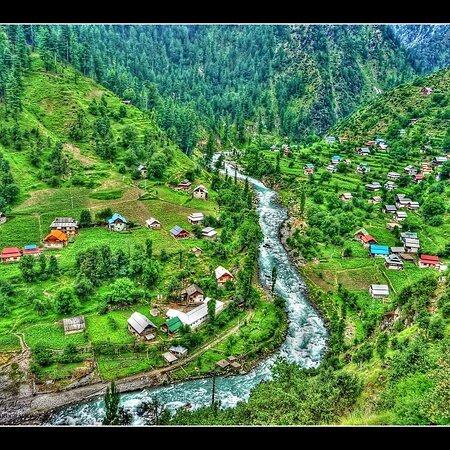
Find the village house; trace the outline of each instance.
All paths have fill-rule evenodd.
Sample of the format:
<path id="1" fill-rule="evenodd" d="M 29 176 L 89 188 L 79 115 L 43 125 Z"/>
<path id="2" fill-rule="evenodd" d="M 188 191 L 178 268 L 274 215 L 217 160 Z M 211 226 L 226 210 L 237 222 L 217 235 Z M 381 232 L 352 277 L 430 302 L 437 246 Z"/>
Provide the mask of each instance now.
<path id="1" fill-rule="evenodd" d="M 14 263 L 19 261 L 22 255 L 18 247 L 11 247 L 3 249 L 0 255 L 0 259 L 1 263 L 7 264 L 8 263 Z"/>
<path id="2" fill-rule="evenodd" d="M 54 219 L 50 226 L 51 230 L 56 230 L 61 231 L 68 236 L 77 235 L 79 227 L 78 223 L 75 219 L 68 217 L 60 217 Z"/>
<path id="3" fill-rule="evenodd" d="M 204 301 L 204 292 L 195 284 L 190 284 L 186 289 L 182 290 L 180 294 L 181 300 L 183 302 L 189 304 L 193 303 L 202 302 Z"/>
<path id="4" fill-rule="evenodd" d="M 394 214 L 397 210 L 396 206 L 394 205 L 385 205 L 383 208 L 383 213 L 388 214 Z"/>
<path id="5" fill-rule="evenodd" d="M 358 230 L 354 233 L 354 238 L 360 241 L 362 236 L 366 236 L 369 235 L 369 234 L 365 228 L 362 228 Z"/>
<path id="6" fill-rule="evenodd" d="M 386 256 L 384 265 L 386 269 L 391 270 L 403 270 L 403 266 L 404 264 L 400 257 L 394 254 L 389 254 L 391 255 Z"/>
<path id="7" fill-rule="evenodd" d="M 333 136 L 327 136 L 326 138 L 326 142 L 329 143 L 334 143 L 336 142 L 336 138 Z"/>
<path id="8" fill-rule="evenodd" d="M 371 284 L 369 288 L 369 294 L 370 294 L 372 298 L 380 299 L 384 299 L 385 297 L 389 296 L 389 289 L 387 285 L 383 285 Z"/>
<path id="9" fill-rule="evenodd" d="M 359 163 L 355 170 L 357 174 L 365 174 L 370 172 L 370 167 L 365 163 Z"/>
<path id="10" fill-rule="evenodd" d="M 230 363 L 227 359 L 223 359 L 218 361 L 217 360 L 216 364 L 219 368 L 223 370 L 227 370 L 229 367 Z"/>
<path id="11" fill-rule="evenodd" d="M 353 199 L 353 197 L 351 193 L 344 193 L 340 195 L 340 199 L 344 201 L 349 201 Z"/>
<path id="12" fill-rule="evenodd" d="M 190 233 L 182 228 L 178 226 L 174 226 L 170 231 L 170 234 L 176 239 L 185 239 L 190 237 Z"/>
<path id="13" fill-rule="evenodd" d="M 119 232 L 124 231 L 128 229 L 128 223 L 127 221 L 124 217 L 117 213 L 114 213 L 112 217 L 108 219 L 108 228 L 110 231 Z"/>
<path id="14" fill-rule="evenodd" d="M 226 282 L 230 280 L 230 281 L 235 280 L 233 276 L 228 270 L 221 266 L 218 266 L 215 270 L 215 277 L 217 282 L 219 286 L 223 286 Z"/>
<path id="15" fill-rule="evenodd" d="M 372 236 L 368 234 L 369 235 L 364 235 L 359 239 L 365 248 L 369 248 L 369 246 L 373 244 L 377 244 L 377 240 Z"/>
<path id="16" fill-rule="evenodd" d="M 32 245 L 26 245 L 23 247 L 22 248 L 22 256 L 29 255 L 37 257 L 42 254 L 43 250 L 43 249 L 38 246 L 34 244 Z"/>
<path id="17" fill-rule="evenodd" d="M 341 161 L 341 156 L 337 155 L 333 155 L 335 156 L 332 156 L 331 160 L 331 164 L 336 165 Z"/>
<path id="18" fill-rule="evenodd" d="M 170 366 L 171 365 L 179 359 L 172 353 L 170 352 L 166 352 L 162 354 L 162 357 L 168 362 Z"/>
<path id="19" fill-rule="evenodd" d="M 341 143 L 348 142 L 348 138 L 346 137 L 338 137 L 339 142 Z"/>
<path id="20" fill-rule="evenodd" d="M 414 175 L 413 176 L 413 183 L 417 184 L 422 181 L 425 177 L 423 173 L 419 173 Z"/>
<path id="21" fill-rule="evenodd" d="M 439 270 L 440 266 L 439 257 L 437 256 L 426 255 L 422 254 L 423 255 L 420 255 L 419 263 L 419 267 L 422 268 L 435 268 Z"/>
<path id="22" fill-rule="evenodd" d="M 369 140 L 364 144 L 369 147 L 376 145 L 375 144 L 377 143 L 373 140 Z"/>
<path id="23" fill-rule="evenodd" d="M 333 172 L 337 172 L 337 169 L 335 165 L 328 165 L 326 168 L 326 170 L 333 173 Z"/>
<path id="24" fill-rule="evenodd" d="M 400 233 L 400 239 L 403 244 L 405 249 L 405 253 L 417 253 L 420 247 L 420 242 L 418 238 L 417 233 L 413 232 L 402 232 L 404 233 Z"/>
<path id="25" fill-rule="evenodd" d="M 384 188 L 388 191 L 391 191 L 397 188 L 397 185 L 392 181 L 388 181 L 384 184 Z"/>
<path id="26" fill-rule="evenodd" d="M 74 317 L 63 319 L 62 322 L 63 327 L 65 335 L 69 335 L 81 332 L 82 332 L 86 329 L 85 319 L 83 315 L 82 315 Z"/>
<path id="27" fill-rule="evenodd" d="M 400 222 L 406 220 L 408 216 L 406 212 L 404 211 L 396 211 L 393 217 L 395 221 Z"/>
<path id="28" fill-rule="evenodd" d="M 199 247 L 197 246 L 192 248 L 191 247 L 190 252 L 194 254 L 195 257 L 199 257 L 203 252 L 203 250 Z"/>
<path id="29" fill-rule="evenodd" d="M 198 225 L 201 224 L 204 219 L 204 217 L 203 213 L 199 212 L 195 213 L 192 213 L 187 217 L 189 222 L 194 225 Z"/>
<path id="30" fill-rule="evenodd" d="M 431 174 L 433 173 L 433 169 L 429 163 L 421 163 L 421 172 L 425 175 Z"/>
<path id="31" fill-rule="evenodd" d="M 50 233 L 43 239 L 43 243 L 45 248 L 55 249 L 59 249 L 64 247 L 67 246 L 68 242 L 68 238 L 66 234 L 61 231 L 57 230 L 55 230 Z"/>
<path id="32" fill-rule="evenodd" d="M 402 229 L 401 228 L 403 227 L 398 223 L 394 222 L 390 222 L 386 224 L 386 228 L 391 231 L 392 231 L 396 228 Z"/>
<path id="33" fill-rule="evenodd" d="M 6 222 L 7 218 L 5 213 L 1 212 L 0 213 L 0 225 L 4 224 Z"/>
<path id="34" fill-rule="evenodd" d="M 369 184 L 366 184 L 365 186 L 366 190 L 371 191 L 377 191 L 381 189 L 382 187 L 380 183 L 378 182 L 373 182 Z"/>
<path id="35" fill-rule="evenodd" d="M 402 258 L 403 261 L 408 262 L 414 263 L 414 256 L 405 252 L 398 255 Z"/>
<path id="36" fill-rule="evenodd" d="M 178 184 L 176 189 L 178 190 L 189 191 L 191 186 L 191 182 L 188 180 L 186 179 L 184 180 Z"/>
<path id="37" fill-rule="evenodd" d="M 410 201 L 407 206 L 407 210 L 408 209 L 412 211 L 417 210 L 421 207 L 420 206 L 419 202 L 415 201 Z"/>
<path id="38" fill-rule="evenodd" d="M 136 167 L 136 171 L 138 171 L 139 172 L 141 177 L 143 178 L 147 178 L 148 174 L 148 170 L 146 166 L 142 164 L 140 164 Z"/>
<path id="39" fill-rule="evenodd" d="M 168 320 L 163 324 L 161 325 L 160 330 L 169 334 L 169 336 L 172 335 L 176 334 L 180 328 L 183 324 L 178 316 L 175 316 Z"/>
<path id="40" fill-rule="evenodd" d="M 387 150 L 388 149 L 388 145 L 384 143 L 380 142 L 378 145 L 379 149 L 383 151 Z"/>
<path id="41" fill-rule="evenodd" d="M 413 118 L 409 120 L 409 123 L 412 125 L 418 122 L 420 120 L 417 118 Z"/>
<path id="42" fill-rule="evenodd" d="M 438 156 L 440 157 L 434 157 L 432 160 L 433 165 L 437 166 L 441 166 L 443 164 L 447 161 L 447 157 L 443 156 Z"/>
<path id="43" fill-rule="evenodd" d="M 372 257 L 384 257 L 388 255 L 389 255 L 389 247 L 384 245 L 371 244 L 369 247 L 369 255 Z"/>
<path id="44" fill-rule="evenodd" d="M 387 174 L 387 178 L 390 180 L 395 180 L 399 179 L 401 175 L 399 173 L 395 172 L 390 172 Z"/>
<path id="45" fill-rule="evenodd" d="M 314 165 L 309 163 L 304 166 L 304 174 L 306 175 L 310 175 L 314 174 Z"/>
<path id="46" fill-rule="evenodd" d="M 386 141 L 382 138 L 376 138 L 375 141 L 375 143 L 380 144 L 380 143 L 384 143 Z"/>
<path id="47" fill-rule="evenodd" d="M 417 172 L 417 169 L 413 166 L 411 165 L 409 165 L 404 168 L 404 172 L 408 175 L 414 176 Z"/>
<path id="48" fill-rule="evenodd" d="M 217 238 L 217 234 L 216 230 L 212 227 L 207 227 L 203 229 L 202 230 L 202 238 L 213 239 Z"/>
<path id="49" fill-rule="evenodd" d="M 127 321 L 128 325 L 128 329 L 132 334 L 140 339 L 146 340 L 150 340 L 155 338 L 157 330 L 157 327 L 152 321 L 142 314 L 138 312 L 134 312 Z"/>
<path id="50" fill-rule="evenodd" d="M 379 196 L 374 196 L 369 199 L 368 198 L 368 203 L 371 204 L 377 204 L 382 202 L 382 198 Z"/>
<path id="51" fill-rule="evenodd" d="M 346 165 L 350 165 L 352 163 L 351 159 L 344 159 L 344 161 L 343 161 Z"/>
<path id="52" fill-rule="evenodd" d="M 127 105 L 131 105 L 131 100 L 122 100 L 121 103 Z"/>
<path id="53" fill-rule="evenodd" d="M 203 185 L 200 185 L 195 188 L 194 189 L 192 194 L 194 198 L 207 200 L 208 198 L 208 192 L 207 188 Z"/>
<path id="54" fill-rule="evenodd" d="M 184 325 L 188 325 L 191 329 L 195 329 L 203 323 L 208 319 L 208 311 L 207 304 L 211 299 L 207 297 L 202 304 L 201 304 L 188 312 L 183 312 L 172 308 L 167 311 L 166 316 L 170 319 L 174 317 L 178 317 Z M 216 315 L 223 310 L 224 303 L 216 299 L 216 304 L 215 311 Z"/>
<path id="55" fill-rule="evenodd" d="M 148 219 L 147 219 L 145 223 L 147 228 L 153 230 L 157 229 L 161 229 L 161 224 L 156 218 L 152 217 Z"/>
<path id="56" fill-rule="evenodd" d="M 423 87 L 420 92 L 423 94 L 421 95 L 431 95 L 433 91 L 433 89 L 429 87 Z"/>
<path id="57" fill-rule="evenodd" d="M 269 148 L 273 151 L 278 151 L 278 149 L 276 145 L 273 145 Z"/>
<path id="58" fill-rule="evenodd" d="M 406 197 L 404 194 L 397 194 L 395 195 L 396 207 L 399 208 L 406 208 L 411 201 L 411 199 Z"/>
<path id="59" fill-rule="evenodd" d="M 180 345 L 176 346 L 173 346 L 169 348 L 169 351 L 173 354 L 179 359 L 187 355 L 188 353 L 188 349 Z"/>
<path id="60" fill-rule="evenodd" d="M 405 135 L 406 134 L 406 130 L 402 129 L 400 129 L 399 132 L 400 135 Z"/>
<path id="61" fill-rule="evenodd" d="M 402 253 L 405 253 L 405 248 L 403 247 L 390 247 L 390 250 L 392 254 L 398 255 Z"/>
<path id="62" fill-rule="evenodd" d="M 367 147 L 363 148 L 358 148 L 357 147 L 356 152 L 358 155 L 367 156 L 371 154 L 370 149 Z"/>

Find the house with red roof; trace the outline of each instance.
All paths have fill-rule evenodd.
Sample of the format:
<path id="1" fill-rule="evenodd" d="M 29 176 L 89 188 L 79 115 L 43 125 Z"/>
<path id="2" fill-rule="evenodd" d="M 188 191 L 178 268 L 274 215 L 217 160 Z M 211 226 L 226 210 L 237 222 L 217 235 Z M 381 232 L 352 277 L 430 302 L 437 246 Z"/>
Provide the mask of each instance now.
<path id="1" fill-rule="evenodd" d="M 419 262 L 419 267 L 422 268 L 435 268 L 439 270 L 440 268 L 439 256 L 426 255 L 422 254 L 420 257 Z"/>
<path id="2" fill-rule="evenodd" d="M 0 259 L 1 263 L 14 263 L 19 261 L 21 257 L 21 253 L 18 247 L 9 247 L 11 248 L 7 248 L 3 249 L 0 255 Z"/>
<path id="3" fill-rule="evenodd" d="M 422 181 L 425 177 L 423 173 L 420 173 L 413 175 L 413 181 L 416 185 L 417 184 Z"/>
<path id="4" fill-rule="evenodd" d="M 372 236 L 369 233 L 368 235 L 364 235 L 360 237 L 360 241 L 363 245 L 363 246 L 367 248 L 372 244 L 377 244 L 377 240 Z"/>

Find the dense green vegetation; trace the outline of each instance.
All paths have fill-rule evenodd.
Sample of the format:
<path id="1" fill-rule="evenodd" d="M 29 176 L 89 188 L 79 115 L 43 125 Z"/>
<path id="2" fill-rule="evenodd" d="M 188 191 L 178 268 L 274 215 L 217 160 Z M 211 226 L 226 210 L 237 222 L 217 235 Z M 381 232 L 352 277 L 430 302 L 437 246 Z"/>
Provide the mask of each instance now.
<path id="1" fill-rule="evenodd" d="M 84 74 L 94 78 L 123 98 L 129 100 L 144 110 L 156 111 L 158 122 L 186 153 L 191 153 L 201 130 L 213 132 L 223 145 L 241 144 L 250 136 L 264 133 L 301 138 L 312 132 L 322 133 L 337 120 L 352 111 L 361 101 L 375 96 L 378 89 L 384 90 L 410 78 L 414 73 L 404 51 L 394 42 L 391 30 L 385 26 L 300 25 L 296 26 L 273 25 L 171 26 L 74 25 L 52 26 L 26 26 L 23 31 L 30 43 L 37 46 L 43 54 L 48 68 L 52 67 L 54 55 L 76 67 Z"/>

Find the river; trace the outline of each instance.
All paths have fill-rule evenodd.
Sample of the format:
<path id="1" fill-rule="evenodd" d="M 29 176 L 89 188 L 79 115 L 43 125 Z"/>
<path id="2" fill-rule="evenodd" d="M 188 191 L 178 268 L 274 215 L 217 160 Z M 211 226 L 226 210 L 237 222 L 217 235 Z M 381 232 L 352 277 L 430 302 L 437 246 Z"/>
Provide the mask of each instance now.
<path id="1" fill-rule="evenodd" d="M 257 210 L 264 239 L 260 246 L 259 265 L 259 274 L 261 286 L 270 286 L 272 269 L 275 264 L 278 272 L 275 288 L 276 293 L 285 299 L 289 322 L 288 332 L 284 342 L 275 354 L 259 363 L 253 370 L 244 375 L 216 378 L 216 400 L 220 400 L 222 408 L 234 407 L 240 401 L 248 399 L 251 389 L 260 382 L 271 378 L 271 368 L 277 356 L 281 356 L 306 368 L 311 368 L 319 365 L 326 347 L 327 332 L 322 319 L 308 300 L 306 286 L 301 276 L 291 262 L 280 240 L 280 228 L 287 215 L 287 209 L 277 203 L 277 193 L 258 180 L 236 172 L 237 177 L 241 179 L 247 178 L 255 191 L 258 203 Z M 210 404 L 212 385 L 210 377 L 166 386 L 150 388 L 135 392 L 121 394 L 121 405 L 133 412 L 133 425 L 140 425 L 144 420 L 135 413 L 137 406 L 143 401 L 156 397 L 172 411 L 190 402 L 193 409 Z M 48 425 L 99 425 L 104 415 L 104 404 L 102 398 L 66 407 L 53 415 L 48 421 Z M 234 169 L 228 167 L 228 172 L 234 176 Z"/>

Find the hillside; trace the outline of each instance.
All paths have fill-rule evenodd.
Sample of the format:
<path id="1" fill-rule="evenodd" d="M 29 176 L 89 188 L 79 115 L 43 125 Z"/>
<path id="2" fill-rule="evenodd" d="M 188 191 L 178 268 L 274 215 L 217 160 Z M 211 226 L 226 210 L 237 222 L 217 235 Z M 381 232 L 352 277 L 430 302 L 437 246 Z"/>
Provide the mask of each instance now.
<path id="1" fill-rule="evenodd" d="M 120 96 L 131 99 L 143 109 L 155 110 L 160 124 L 185 152 L 189 153 L 199 136 L 204 139 L 211 132 L 227 147 L 232 143 L 242 143 L 256 134 L 273 134 L 298 139 L 313 133 L 322 133 L 339 119 L 350 113 L 360 102 L 412 77 L 414 72 L 404 50 L 395 43 L 388 27 L 381 26 L 299 25 L 294 26 L 276 25 L 210 25 L 206 26 L 186 25 L 163 26 L 159 25 L 64 25 L 26 27 L 25 32 L 28 40 L 50 55 L 55 47 L 58 56 L 79 68 L 83 73 L 96 79 Z"/>
<path id="2" fill-rule="evenodd" d="M 418 77 L 412 82 L 403 85 L 384 93 L 366 104 L 332 128 L 330 133 L 338 136 L 345 137 L 356 144 L 363 145 L 366 140 L 378 137 L 384 137 L 393 148 L 417 149 L 425 145 L 430 145 L 435 149 L 450 148 L 449 118 L 450 119 L 449 95 L 450 83 L 450 69 L 444 69 L 425 77 Z M 429 87 L 433 89 L 432 95 L 423 95 L 420 90 L 424 87 Z M 400 135 L 400 129 L 406 130 L 406 134 Z M 415 123 L 411 123 L 411 119 L 419 119 Z"/>
<path id="3" fill-rule="evenodd" d="M 253 286 L 253 273 L 256 268 L 254 254 L 260 235 L 257 218 L 252 212 L 252 194 L 247 187 L 204 169 L 180 150 L 157 125 L 153 115 L 124 103 L 110 91 L 70 66 L 59 63 L 46 69 L 46 56 L 25 46 L 22 63 L 10 68 L 6 91 L 0 90 L 1 152 L 0 208 L 6 215 L 6 223 L 0 223 L 0 252 L 11 247 L 39 246 L 40 255 L 22 255 L 18 261 L 0 260 L 0 396 L 15 402 L 19 384 L 24 395 L 34 382 L 37 391 L 60 390 L 86 376 L 92 381 L 109 380 L 164 367 L 162 352 L 168 346 L 180 344 L 193 351 L 191 358 L 171 373 L 172 379 L 183 379 L 199 373 L 209 373 L 223 353 L 246 354 L 246 364 L 252 364 L 262 350 L 276 346 L 282 337 L 285 316 Z M 190 311 L 195 305 L 182 303 L 181 291 L 193 283 L 225 308 L 219 317 L 194 334 L 187 325 L 179 334 L 168 335 L 158 328 L 165 323 L 168 307 Z M 43 247 L 55 217 L 71 218 L 79 222 L 78 232 L 57 248 Z M 148 316 L 155 308 L 159 313 L 151 319 L 158 329 L 148 344 L 134 338 L 127 328 L 127 320 L 134 311 Z M 84 333 L 64 335 L 61 319 L 81 314 L 85 317 L 86 329 Z M 246 275 L 220 288 L 213 271 L 221 265 L 234 273 L 238 270 Z M 108 220 L 115 212 L 126 219 L 126 230 L 113 232 Z M 195 198 L 192 189 L 203 184 L 208 198 Z M 177 240 L 170 230 L 176 226 L 183 227 L 186 238 Z M 216 228 L 216 238 L 205 238 L 201 229 L 207 226 Z M 145 223 L 153 216 L 161 223 L 158 229 L 149 229 Z M 202 212 L 200 226 L 189 222 L 189 215 Z M 186 191 L 175 189 L 185 179 L 191 180 L 192 186 Z M 243 336 L 252 333 L 252 354 L 247 347 Z M 136 170 L 137 164 L 144 164 L 149 172 L 146 177 Z M 239 338 L 229 339 L 230 329 L 242 332 Z M 244 307 L 252 305 L 252 315 Z M 10 45 L 13 55 L 18 46 Z M 0 65 L 5 62 L 0 51 Z"/>
<path id="4" fill-rule="evenodd" d="M 450 52 L 449 48 L 450 38 L 450 26 L 447 24 L 419 24 L 413 25 L 398 24 L 390 26 L 395 36 L 405 48 L 414 67 L 416 67 L 420 73 L 427 73 L 446 67 L 450 64 Z"/>

